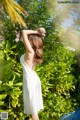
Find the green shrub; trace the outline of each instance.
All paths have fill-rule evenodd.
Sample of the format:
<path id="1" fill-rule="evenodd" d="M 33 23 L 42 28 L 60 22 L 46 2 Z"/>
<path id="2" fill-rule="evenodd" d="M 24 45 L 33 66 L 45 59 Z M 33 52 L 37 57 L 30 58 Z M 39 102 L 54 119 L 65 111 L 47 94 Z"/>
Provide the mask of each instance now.
<path id="1" fill-rule="evenodd" d="M 71 111 L 74 111 L 77 106 L 76 98 L 71 94 L 71 91 L 75 93 L 75 89 L 76 79 L 73 73 L 74 69 L 75 68 L 71 66 L 74 66 L 76 64 L 75 55 L 75 53 L 71 52 L 63 47 L 60 47 L 60 50 L 58 47 L 58 52 L 59 50 L 58 54 L 56 50 L 56 52 L 57 56 L 55 56 L 54 54 L 54 62 L 53 60 L 49 61 L 50 62 L 46 64 L 44 63 L 40 70 L 37 70 L 39 75 L 41 79 L 42 85 L 43 94 L 44 102 L 44 108 L 45 108 L 43 112 L 41 112 L 41 115 L 40 113 L 42 120 L 43 120 L 44 117 L 45 119 L 46 120 L 50 119 L 54 120 L 58 120 L 60 117 L 61 116 L 65 113 L 67 113 Z M 57 57 L 57 60 L 56 58 Z"/>

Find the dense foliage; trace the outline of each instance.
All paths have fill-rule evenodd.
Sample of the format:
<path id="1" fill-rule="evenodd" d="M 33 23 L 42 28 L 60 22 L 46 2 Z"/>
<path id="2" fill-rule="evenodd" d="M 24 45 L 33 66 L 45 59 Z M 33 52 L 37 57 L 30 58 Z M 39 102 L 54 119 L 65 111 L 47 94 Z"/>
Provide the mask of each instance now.
<path id="1" fill-rule="evenodd" d="M 75 53 L 70 51 L 61 44 L 58 37 L 58 31 L 56 30 L 54 21 L 51 18 L 47 9 L 47 5 L 45 0 L 39 0 L 35 1 L 31 0 L 31 2 L 27 1 L 27 8 L 25 3 L 23 8 L 26 8 L 28 12 L 29 15 L 27 19 L 26 19 L 28 27 L 31 29 L 35 29 L 40 26 L 42 26 L 46 28 L 47 34 L 45 40 L 43 41 L 44 45 L 44 58 L 43 56 L 44 61 L 41 65 L 37 65 L 36 70 L 36 71 L 41 79 L 43 96 L 44 102 L 44 110 L 39 113 L 40 119 L 41 120 L 58 120 L 62 115 L 75 110 L 78 105 L 78 103 L 76 100 L 76 92 L 75 94 L 76 88 L 76 84 L 79 79 L 79 71 L 77 66 L 77 62 L 75 58 Z M 19 59 L 20 57 L 25 51 L 23 43 L 20 40 L 17 44 L 15 41 L 15 31 L 19 30 L 19 28 L 17 25 L 16 27 L 12 25 L 8 17 L 5 21 L 4 28 L 4 35 L 5 39 L 2 46 L 1 47 L 2 56 L 1 61 L 1 68 L 0 73 L 2 69 L 2 72 L 3 76 L 1 77 L 0 86 L 0 107 L 1 105 L 0 111 L 8 111 L 9 113 L 9 120 L 23 120 L 27 116 L 23 114 L 23 109 L 22 88 L 22 70 Z"/>

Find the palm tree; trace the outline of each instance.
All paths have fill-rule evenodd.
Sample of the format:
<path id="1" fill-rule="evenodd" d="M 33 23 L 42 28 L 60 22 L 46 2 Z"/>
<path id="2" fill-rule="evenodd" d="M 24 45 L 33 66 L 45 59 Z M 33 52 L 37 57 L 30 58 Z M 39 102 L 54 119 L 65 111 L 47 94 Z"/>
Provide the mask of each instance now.
<path id="1" fill-rule="evenodd" d="M 25 15 L 27 16 L 27 12 L 16 2 L 13 0 L 0 0 L 0 7 L 3 12 L 3 7 L 5 11 L 6 10 L 9 15 L 11 19 L 14 24 L 17 23 L 21 26 L 26 27 L 26 24 L 20 14 Z"/>

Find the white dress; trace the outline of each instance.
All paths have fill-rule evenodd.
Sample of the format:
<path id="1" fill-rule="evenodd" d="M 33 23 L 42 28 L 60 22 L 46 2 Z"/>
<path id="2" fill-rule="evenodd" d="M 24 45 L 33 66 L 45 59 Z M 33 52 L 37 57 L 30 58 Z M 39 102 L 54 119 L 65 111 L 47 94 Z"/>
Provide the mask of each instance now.
<path id="1" fill-rule="evenodd" d="M 41 110 L 39 109 L 43 109 L 43 103 L 42 96 L 41 87 L 41 83 L 39 78 L 35 71 L 31 69 L 31 67 L 25 62 L 24 57 L 25 54 L 23 54 L 20 58 L 20 62 L 22 66 L 23 72 L 23 95 L 24 109 L 24 113 L 27 114 L 34 114 L 38 112 L 39 111 Z"/>

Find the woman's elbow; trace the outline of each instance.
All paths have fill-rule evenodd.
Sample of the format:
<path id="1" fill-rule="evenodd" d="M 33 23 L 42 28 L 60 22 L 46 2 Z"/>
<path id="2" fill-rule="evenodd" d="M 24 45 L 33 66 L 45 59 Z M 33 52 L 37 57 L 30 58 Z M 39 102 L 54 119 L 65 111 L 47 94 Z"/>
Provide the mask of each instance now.
<path id="1" fill-rule="evenodd" d="M 23 34 L 28 35 L 29 34 L 29 30 L 22 30 L 22 32 Z"/>

